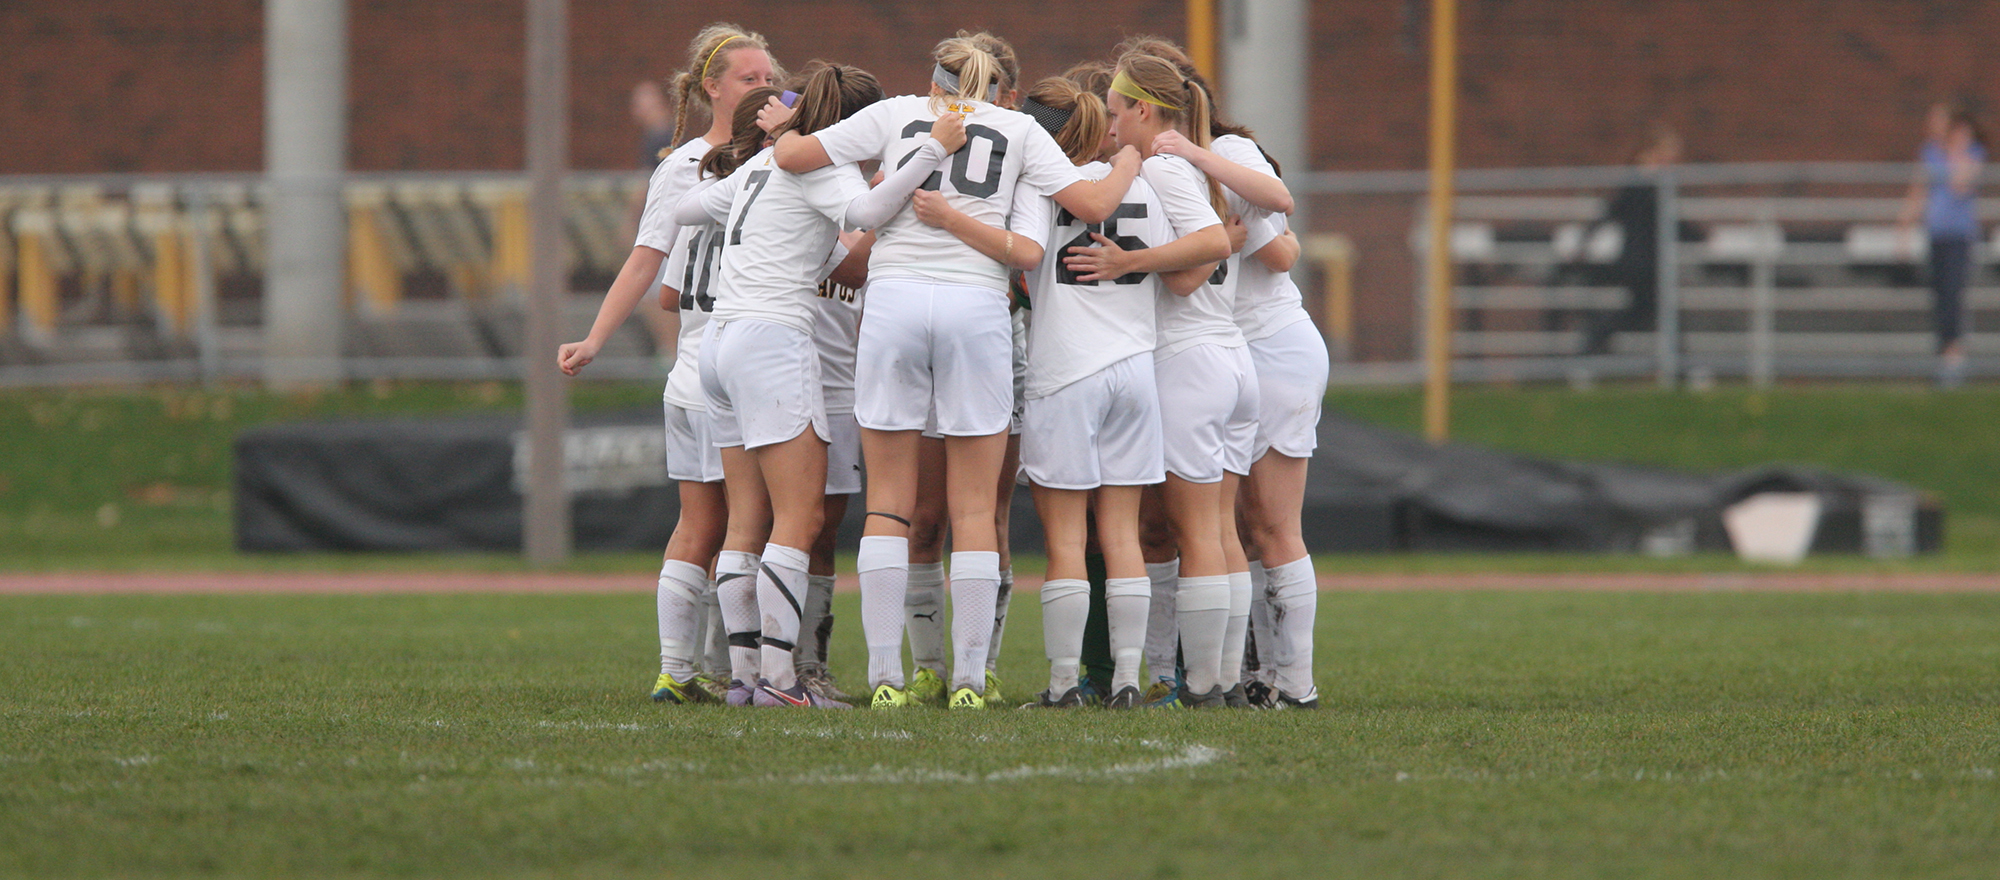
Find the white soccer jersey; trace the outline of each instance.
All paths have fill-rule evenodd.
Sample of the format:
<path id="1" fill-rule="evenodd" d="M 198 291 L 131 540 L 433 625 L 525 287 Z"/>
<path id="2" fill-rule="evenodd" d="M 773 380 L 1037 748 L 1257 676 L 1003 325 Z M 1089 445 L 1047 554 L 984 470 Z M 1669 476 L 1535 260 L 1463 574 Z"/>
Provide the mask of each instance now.
<path id="1" fill-rule="evenodd" d="M 1163 290 L 1156 300 L 1157 335 L 1156 354 L 1168 357 L 1195 345 L 1207 343 L 1229 347 L 1242 346 L 1245 341 L 1233 318 L 1233 306 L 1227 287 L 1212 279 L 1187 296 L 1176 296 Z M 1149 158 L 1142 164 L 1140 177 L 1155 189 L 1176 239 L 1222 222 L 1208 199 L 1207 177 L 1186 160 L 1161 153 Z"/>
<path id="2" fill-rule="evenodd" d="M 1157 274 L 1133 273 L 1114 280 L 1081 281 L 1061 263 L 1069 248 L 1098 246 L 1090 233 L 1101 233 L 1128 251 L 1159 246 L 1177 238 L 1157 194 L 1144 179 L 1135 180 L 1111 218 L 1103 223 L 1086 223 L 1058 207 L 1042 264 L 1026 275 L 1034 319 L 1029 326 L 1025 397 L 1038 400 L 1134 355 L 1153 351 L 1156 344 L 1155 301 L 1162 294 Z M 1086 178 L 1100 179 L 1110 171 L 1109 164 L 1098 162 L 1081 167 Z"/>
<path id="3" fill-rule="evenodd" d="M 1251 233 L 1243 250 L 1230 258 L 1225 280 L 1234 302 L 1234 319 L 1247 340 L 1266 338 L 1292 323 L 1310 318 L 1303 307 L 1301 294 L 1289 274 L 1272 272 L 1253 256 L 1255 252 L 1287 230 L 1287 217 L 1251 205 L 1240 196 L 1224 188 L 1231 211 L 1241 217 Z M 1214 140 L 1210 147 L 1218 156 L 1248 168 L 1276 177 L 1276 171 L 1253 141 L 1237 135 L 1225 135 Z"/>
<path id="4" fill-rule="evenodd" d="M 1053 139 L 1029 115 L 982 102 L 949 105 L 970 109 L 965 118 L 967 143 L 922 187 L 943 192 L 955 208 L 993 227 L 1006 228 L 1019 182 L 1038 194 L 1047 196 L 1083 179 Z M 1004 290 L 1009 271 L 944 230 L 925 225 L 906 209 L 879 230 L 869 266 L 870 278 L 911 277 Z M 879 158 L 887 169 L 897 167 L 926 140 L 937 115 L 931 111 L 928 96 L 903 96 L 879 101 L 815 135 L 835 165 Z"/>
<path id="5" fill-rule="evenodd" d="M 700 161 L 713 146 L 701 138 L 694 138 L 673 151 L 656 166 L 649 180 L 635 246 L 646 246 L 670 255 L 678 237 L 679 226 L 673 220 L 674 210 L 681 198 L 698 181 Z"/>
<path id="6" fill-rule="evenodd" d="M 833 248 L 849 202 L 868 191 L 867 183 L 852 164 L 838 164 L 794 175 L 777 167 L 774 150 L 767 147 L 704 197 L 729 198 L 730 211 L 720 234 L 723 240 L 714 320 L 765 320 L 812 335 L 815 321 L 814 290 L 828 255 Z"/>
<path id="7" fill-rule="evenodd" d="M 678 291 L 680 324 L 675 361 L 662 397 L 665 401 L 690 410 L 706 411 L 706 399 L 700 385 L 699 372 L 700 341 L 714 306 L 714 280 L 721 244 L 720 225 L 712 223 L 679 227 L 680 235 L 669 256 L 661 282 Z"/>

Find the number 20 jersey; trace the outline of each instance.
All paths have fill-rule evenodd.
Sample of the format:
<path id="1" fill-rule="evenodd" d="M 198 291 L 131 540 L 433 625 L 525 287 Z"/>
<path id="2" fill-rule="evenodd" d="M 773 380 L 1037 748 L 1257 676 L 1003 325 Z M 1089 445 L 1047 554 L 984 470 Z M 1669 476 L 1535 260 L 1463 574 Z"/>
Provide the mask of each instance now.
<path id="1" fill-rule="evenodd" d="M 921 188 L 943 192 L 953 207 L 990 226 L 1006 229 L 1018 182 L 1046 197 L 1084 178 L 1053 140 L 1029 115 L 982 102 L 948 105 L 965 111 L 967 142 Z M 869 265 L 869 278 L 914 277 L 1005 291 L 1008 272 L 996 261 L 982 255 L 945 230 L 925 225 L 906 207 L 879 230 Z M 938 114 L 932 112 L 928 96 L 902 96 L 879 101 L 815 135 L 834 164 L 880 159 L 886 170 L 898 167 L 924 142 Z"/>
<path id="2" fill-rule="evenodd" d="M 1153 352 L 1156 345 L 1156 298 L 1166 295 L 1156 274 L 1134 273 L 1115 279 L 1082 281 L 1061 262 L 1069 248 L 1098 246 L 1091 233 L 1100 233 L 1128 251 L 1165 245 L 1177 238 L 1158 195 L 1146 181 L 1138 178 L 1124 196 L 1112 217 L 1102 223 L 1086 223 L 1057 206 L 1042 263 L 1026 277 L 1033 314 L 1028 337 L 1025 397 L 1037 400 L 1134 355 Z M 1098 161 L 1080 168 L 1086 178 L 1100 179 L 1110 173 L 1110 165 Z"/>

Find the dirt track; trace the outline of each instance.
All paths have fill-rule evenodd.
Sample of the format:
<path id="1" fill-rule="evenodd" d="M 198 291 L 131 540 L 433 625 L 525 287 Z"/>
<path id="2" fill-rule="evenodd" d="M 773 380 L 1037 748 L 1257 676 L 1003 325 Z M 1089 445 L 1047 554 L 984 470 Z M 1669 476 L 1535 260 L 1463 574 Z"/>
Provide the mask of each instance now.
<path id="1" fill-rule="evenodd" d="M 438 572 L 382 573 L 230 573 L 106 573 L 0 574 L 0 595 L 39 594 L 236 594 L 635 593 L 650 593 L 655 585 L 645 574 L 513 574 Z M 1949 573 L 1869 574 L 1475 574 L 1355 574 L 1321 575 L 1321 589 L 1342 591 L 1473 590 L 1550 590 L 1656 592 L 1739 591 L 1824 592 L 1883 591 L 1920 592 L 2000 592 L 2000 575 Z M 837 589 L 852 592 L 857 586 L 853 575 L 842 575 Z M 1024 578 L 1017 585 L 1026 590 L 1038 589 L 1041 578 Z"/>

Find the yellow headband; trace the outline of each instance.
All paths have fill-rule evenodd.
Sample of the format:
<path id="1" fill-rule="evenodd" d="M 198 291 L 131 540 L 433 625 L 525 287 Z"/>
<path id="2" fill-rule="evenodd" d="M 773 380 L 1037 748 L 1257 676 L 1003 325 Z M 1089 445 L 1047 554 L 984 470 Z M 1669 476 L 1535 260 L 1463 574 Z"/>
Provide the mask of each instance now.
<path id="1" fill-rule="evenodd" d="M 705 60 L 701 78 L 702 82 L 706 80 L 709 68 L 712 63 L 714 57 L 718 54 L 722 47 L 729 42 L 738 38 L 738 35 L 733 35 L 726 38 L 717 45 L 711 52 L 707 60 Z"/>
<path id="2" fill-rule="evenodd" d="M 1163 108 L 1177 110 L 1182 109 L 1168 104 L 1160 100 L 1136 84 L 1123 69 L 1116 73 L 1110 85 L 1110 89 L 1130 99 L 1150 103 Z"/>

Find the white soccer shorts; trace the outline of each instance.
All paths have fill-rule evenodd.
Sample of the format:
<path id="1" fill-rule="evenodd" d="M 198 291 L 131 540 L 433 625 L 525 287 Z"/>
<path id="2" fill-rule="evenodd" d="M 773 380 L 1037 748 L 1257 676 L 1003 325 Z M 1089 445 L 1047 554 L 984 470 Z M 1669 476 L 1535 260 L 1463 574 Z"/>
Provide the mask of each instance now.
<path id="1" fill-rule="evenodd" d="M 857 350 L 855 415 L 862 427 L 887 431 L 926 429 L 935 405 L 935 431 L 948 436 L 986 436 L 1007 430 L 1013 412 L 1012 331 L 1004 294 L 990 289 L 907 278 L 872 280 L 866 290 L 867 311 L 861 327 Z"/>
<path id="2" fill-rule="evenodd" d="M 1013 391 L 1013 407 L 1009 432 L 1014 435 L 1021 435 L 1024 427 L 1025 398 L 1025 388 L 1029 310 L 1023 309 L 1011 312 Z"/>
<path id="3" fill-rule="evenodd" d="M 736 446 L 752 449 L 791 440 L 810 427 L 823 441 L 831 438 L 825 413 L 818 352 L 810 335 L 788 326 L 760 320 L 712 321 L 701 351 L 700 373 L 711 419 L 711 443 L 719 447 Z"/>
<path id="4" fill-rule="evenodd" d="M 1042 398 L 1027 400 L 1021 444 L 1022 472 L 1035 484 L 1056 489 L 1085 490 L 1104 485 L 1148 485 L 1164 481 L 1164 470 L 1160 405 L 1151 353 L 1142 353 L 1118 362 Z"/>
<path id="5" fill-rule="evenodd" d="M 1247 347 L 1226 347 L 1202 343 L 1155 362 L 1162 420 L 1165 470 L 1190 482 L 1205 483 L 1221 481 L 1224 471 L 1246 475 L 1253 460 L 1258 402 L 1256 378 Z"/>
<path id="6" fill-rule="evenodd" d="M 863 487 L 862 459 L 859 424 L 851 413 L 834 413 L 828 415 L 830 433 L 827 471 L 824 495 L 850 495 L 860 493 Z"/>
<path id="7" fill-rule="evenodd" d="M 672 403 L 665 403 L 665 435 L 669 479 L 707 483 L 720 482 L 723 477 L 720 451 L 710 442 L 711 430 L 710 417 L 706 411 L 690 410 Z"/>
<path id="8" fill-rule="evenodd" d="M 1251 341 L 1248 346 L 1256 374 L 1259 393 L 1259 413 L 1253 461 L 1272 450 L 1293 458 L 1310 458 L 1317 446 L 1317 429 L 1328 381 L 1329 357 L 1323 336 L 1309 319 L 1293 322 L 1267 338 Z"/>

